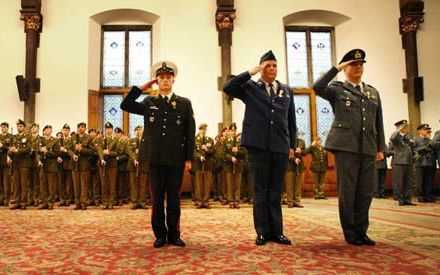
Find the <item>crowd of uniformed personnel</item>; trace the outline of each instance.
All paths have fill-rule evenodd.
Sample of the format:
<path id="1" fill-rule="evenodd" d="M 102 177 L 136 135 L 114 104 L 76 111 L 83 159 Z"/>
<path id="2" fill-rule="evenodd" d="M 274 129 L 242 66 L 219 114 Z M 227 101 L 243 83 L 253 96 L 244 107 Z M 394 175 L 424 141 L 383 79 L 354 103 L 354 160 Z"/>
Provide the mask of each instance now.
<path id="1" fill-rule="evenodd" d="M 52 127 L 46 124 L 39 136 L 40 126 L 34 122 L 28 132 L 24 121 L 18 119 L 16 135 L 10 134 L 8 122 L 1 123 L 0 146 L 0 205 L 7 206 L 11 209 L 25 209 L 29 206 L 34 206 L 38 209 L 53 209 L 56 201 L 60 207 L 73 205 L 75 210 L 84 209 L 92 205 L 101 206 L 102 209 L 110 209 L 125 204 L 130 204 L 130 209 L 147 209 L 150 204 L 150 193 L 148 181 L 148 163 L 137 161 L 143 132 L 142 126 L 135 127 L 135 137 L 130 138 L 119 128 L 114 128 L 110 122 L 105 124 L 104 132 L 94 129 L 87 129 L 85 122 L 78 123 L 75 133 L 66 123 L 54 138 Z M 253 185 L 248 173 L 249 163 L 246 149 L 240 146 L 240 136 L 235 123 L 221 130 L 216 139 L 206 136 L 207 124 L 201 124 L 195 139 L 194 159 L 191 172 L 192 196 L 195 208 L 211 208 L 210 201 L 217 201 L 223 205 L 238 209 L 241 203 L 253 203 Z M 431 139 L 431 128 L 426 123 L 418 127 L 419 135 L 415 139 L 409 134 L 408 121 L 403 120 L 396 123 L 397 131 L 391 136 L 386 156 L 392 156 L 393 180 L 393 195 L 400 205 L 414 205 L 410 199 L 411 178 L 414 178 L 419 202 L 431 202 L 435 200 L 432 190 L 432 182 L 436 168 L 436 159 L 440 160 L 440 131 Z M 297 138 L 295 154 L 288 162 L 285 177 L 282 200 L 289 207 L 303 207 L 300 202 L 304 168 L 303 158 L 310 153 L 312 157 L 310 169 L 314 176 L 314 185 L 315 199 L 326 199 L 323 187 L 328 166 L 328 155 L 319 137 L 314 139 L 311 146 L 307 148 L 303 139 Z M 386 159 L 377 163 L 378 175 L 376 198 L 385 198 L 385 172 L 387 168 Z"/>

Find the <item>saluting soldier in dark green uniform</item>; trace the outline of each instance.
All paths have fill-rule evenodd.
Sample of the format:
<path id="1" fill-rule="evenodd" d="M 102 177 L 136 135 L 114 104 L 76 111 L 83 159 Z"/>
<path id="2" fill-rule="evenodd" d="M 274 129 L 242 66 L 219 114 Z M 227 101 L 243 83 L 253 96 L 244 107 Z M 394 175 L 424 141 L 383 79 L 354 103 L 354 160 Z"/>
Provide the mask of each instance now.
<path id="1" fill-rule="evenodd" d="M 118 141 L 116 137 L 113 136 L 113 126 L 109 121 L 105 125 L 105 135 L 102 140 L 102 141 L 98 146 L 98 150 L 101 166 L 101 180 L 102 204 L 102 209 L 113 209 L 113 206 L 116 204 L 117 184 L 118 162 L 116 158 L 118 154 L 117 151 L 117 145 Z"/>
<path id="2" fill-rule="evenodd" d="M 212 171 L 214 167 L 214 140 L 211 138 L 206 136 L 207 124 L 201 124 L 199 127 L 199 132 L 196 136 L 195 141 L 195 147 L 194 156 L 193 167 L 192 167 L 195 172 L 195 190 L 196 208 L 210 208 L 209 202 L 210 194 L 211 189 L 213 180 L 212 175 Z"/>
<path id="3" fill-rule="evenodd" d="M 20 119 L 17 122 L 17 134 L 13 138 L 12 144 L 9 148 L 8 154 L 12 160 L 13 176 L 13 181 L 11 203 L 10 208 L 12 210 L 21 208 L 22 210 L 26 210 L 28 196 L 27 195 L 28 190 L 29 186 L 29 177 L 30 173 L 31 161 L 30 155 L 31 149 L 30 136 L 26 133 L 25 128 L 25 122 Z"/>
<path id="4" fill-rule="evenodd" d="M 73 182 L 72 175 L 73 165 L 71 160 L 71 156 L 69 155 L 68 151 L 72 146 L 72 139 L 70 135 L 70 126 L 64 123 L 62 131 L 62 136 L 60 140 L 60 157 L 58 160 L 59 163 L 61 163 L 61 169 L 60 174 L 61 174 L 59 182 L 59 193 L 60 201 L 59 206 L 68 206 L 72 203 L 73 195 Z"/>
<path id="5" fill-rule="evenodd" d="M 32 160 L 30 170 L 29 184 L 28 193 L 28 205 L 38 206 L 40 202 L 40 169 L 38 166 L 38 162 L 36 158 L 38 151 L 41 146 L 41 142 L 42 138 L 39 134 L 39 124 L 33 123 L 31 127 L 31 132 L 30 136 L 31 148 L 30 156 Z"/>
<path id="6" fill-rule="evenodd" d="M 148 205 L 150 198 L 149 192 L 150 192 L 148 181 L 148 162 L 144 161 L 140 163 L 138 161 L 139 151 L 142 140 L 143 131 L 142 126 L 138 125 L 135 129 L 135 138 L 130 139 L 128 147 L 132 155 L 133 153 L 136 159 L 130 159 L 127 166 L 127 169 L 129 173 L 130 185 L 131 205 L 131 209 L 134 210 L 139 208 L 142 209 L 148 209 Z"/>
<path id="7" fill-rule="evenodd" d="M 226 179 L 227 189 L 227 199 L 229 203 L 229 208 L 240 208 L 240 196 L 243 166 L 243 162 L 245 155 L 244 149 L 240 145 L 240 140 L 236 134 L 237 127 L 234 122 L 229 128 L 229 137 L 225 140 L 226 146 L 226 150 L 224 154 L 225 164 Z"/>
<path id="8" fill-rule="evenodd" d="M 74 210 L 80 210 L 78 209 L 87 210 L 87 204 L 88 188 L 90 176 L 90 161 L 89 157 L 93 154 L 92 143 L 90 137 L 86 133 L 86 122 L 82 122 L 77 125 L 78 127 L 77 132 L 72 138 L 72 146 L 70 149 L 69 154 L 71 155 L 74 168 L 72 173 L 73 175 L 74 190 L 75 196 L 75 205 Z"/>
<path id="9" fill-rule="evenodd" d="M 305 153 L 308 154 L 310 153 L 312 156 L 312 161 L 310 169 L 313 173 L 314 177 L 314 185 L 315 199 L 327 199 L 324 193 L 324 186 L 325 178 L 328 167 L 328 154 L 326 150 L 322 146 L 322 142 L 320 138 L 316 137 L 309 148 L 307 148 Z"/>
<path id="10" fill-rule="evenodd" d="M 52 210 L 55 202 L 55 197 L 56 197 L 58 181 L 57 182 L 58 172 L 58 164 L 57 159 L 60 154 L 60 144 L 58 139 L 52 137 L 52 125 L 46 125 L 43 129 L 43 133 L 44 135 L 41 140 L 41 145 L 37 154 L 36 157 L 39 166 L 41 170 L 40 176 L 41 198 L 42 204 L 38 208 L 39 210 L 46 209 Z"/>
<path id="11" fill-rule="evenodd" d="M 296 139 L 295 154 L 289 158 L 286 168 L 285 181 L 285 187 L 287 203 L 289 208 L 297 207 L 302 208 L 304 207 L 300 204 L 302 187 L 304 167 L 303 157 L 306 153 L 305 143 L 303 139 L 298 138 Z"/>
<path id="12" fill-rule="evenodd" d="M 12 172 L 11 167 L 11 160 L 8 156 L 9 147 L 12 143 L 13 137 L 9 132 L 9 124 L 6 122 L 1 122 L 0 145 L 0 205 L 8 206 L 10 197 L 11 187 L 11 176 Z"/>

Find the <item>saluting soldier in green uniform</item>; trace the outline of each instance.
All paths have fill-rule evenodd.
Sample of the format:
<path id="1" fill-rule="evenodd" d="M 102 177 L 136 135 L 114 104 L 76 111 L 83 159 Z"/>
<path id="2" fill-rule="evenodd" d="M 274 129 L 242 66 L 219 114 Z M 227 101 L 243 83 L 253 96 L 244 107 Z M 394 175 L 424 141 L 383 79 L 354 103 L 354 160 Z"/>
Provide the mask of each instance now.
<path id="1" fill-rule="evenodd" d="M 77 132 L 72 138 L 72 146 L 69 151 L 69 153 L 72 158 L 73 166 L 74 166 L 72 174 L 73 174 L 73 178 L 75 198 L 75 205 L 74 210 L 80 210 L 78 209 L 87 210 L 87 205 L 88 187 L 90 176 L 90 162 L 89 157 L 93 154 L 92 143 L 90 137 L 86 133 L 86 122 L 82 122 L 77 125 Z"/>
<path id="2" fill-rule="evenodd" d="M 70 126 L 64 123 L 62 131 L 62 136 L 60 140 L 60 156 L 57 162 L 61 163 L 60 179 L 59 188 L 60 206 L 68 206 L 72 203 L 73 195 L 73 182 L 72 175 L 73 165 L 71 159 L 71 157 L 68 152 L 72 145 L 72 139 L 70 135 Z"/>
<path id="3" fill-rule="evenodd" d="M 138 159 L 140 146 L 142 139 L 143 131 L 142 126 L 137 126 L 135 129 L 135 138 L 130 139 L 128 147 L 130 151 L 135 157 L 135 159 L 130 159 L 127 166 L 127 169 L 129 173 L 130 185 L 131 205 L 131 209 L 134 210 L 139 208 L 142 209 L 148 209 L 148 205 L 150 198 L 150 191 L 148 181 L 148 162 L 144 161 L 138 164 Z"/>
<path id="4" fill-rule="evenodd" d="M 12 172 L 11 167 L 11 160 L 8 156 L 8 151 L 10 146 L 12 145 L 13 137 L 9 132 L 9 124 L 6 122 L 1 122 L 0 146 L 0 205 L 8 206 L 10 198 L 11 186 L 11 176 Z"/>
<path id="5" fill-rule="evenodd" d="M 229 208 L 240 208 L 239 204 L 240 200 L 241 183 L 242 179 L 243 162 L 245 155 L 244 149 L 240 145 L 240 140 L 236 134 L 237 127 L 234 122 L 229 128 L 229 136 L 226 140 L 226 150 L 224 154 L 227 189 L 227 199 L 229 203 Z"/>
<path id="6" fill-rule="evenodd" d="M 29 182 L 28 197 L 28 205 L 38 206 L 40 202 L 40 169 L 38 166 L 38 162 L 36 158 L 38 151 L 41 146 L 41 142 L 42 138 L 39 134 L 39 124 L 33 123 L 30 130 L 31 130 L 30 140 L 31 144 L 31 150 L 30 155 L 32 162 L 31 162 Z"/>
<path id="7" fill-rule="evenodd" d="M 300 202 L 301 198 L 302 185 L 303 179 L 304 166 L 303 157 L 306 153 L 305 143 L 303 139 L 299 138 L 296 139 L 295 154 L 289 158 L 286 168 L 285 181 L 284 180 L 285 185 L 286 197 L 289 208 L 297 207 L 299 208 L 303 208 Z"/>
<path id="8" fill-rule="evenodd" d="M 327 199 L 324 193 L 324 187 L 325 178 L 328 167 L 328 154 L 326 150 L 322 146 L 322 142 L 320 138 L 316 137 L 309 148 L 307 148 L 305 153 L 308 154 L 310 153 L 312 156 L 312 161 L 310 169 L 313 173 L 314 177 L 314 183 L 315 199 Z"/>
<path id="9" fill-rule="evenodd" d="M 214 167 L 214 140 L 211 138 L 206 136 L 207 124 L 201 124 L 199 127 L 199 132 L 196 136 L 195 141 L 195 145 L 193 167 L 192 167 L 195 172 L 195 190 L 196 208 L 210 208 L 209 201 L 212 184 L 213 180 L 212 175 L 212 171 Z"/>
<path id="10" fill-rule="evenodd" d="M 42 203 L 38 208 L 39 210 L 46 209 L 52 210 L 54 205 L 57 191 L 57 187 L 58 165 L 57 159 L 60 154 L 60 144 L 58 139 L 52 137 L 52 125 L 46 125 L 43 129 L 44 136 L 41 140 L 41 145 L 37 154 L 36 158 L 38 162 L 38 166 L 42 168 L 40 175 L 41 199 Z"/>
<path id="11" fill-rule="evenodd" d="M 22 210 L 26 210 L 28 196 L 27 196 L 29 185 L 29 177 L 30 173 L 31 161 L 30 155 L 31 149 L 30 137 L 25 130 L 25 122 L 20 119 L 17 122 L 17 134 L 13 138 L 12 144 L 9 148 L 8 153 L 9 157 L 12 159 L 13 179 L 12 193 L 10 209 L 12 210 L 21 208 Z"/>
<path id="12" fill-rule="evenodd" d="M 102 209 L 112 209 L 116 202 L 118 163 L 117 158 L 117 145 L 118 141 L 116 137 L 113 136 L 113 126 L 109 121 L 105 125 L 105 135 L 102 140 L 102 141 L 98 146 L 98 152 L 100 160 L 101 168 L 101 182 L 102 204 Z"/>

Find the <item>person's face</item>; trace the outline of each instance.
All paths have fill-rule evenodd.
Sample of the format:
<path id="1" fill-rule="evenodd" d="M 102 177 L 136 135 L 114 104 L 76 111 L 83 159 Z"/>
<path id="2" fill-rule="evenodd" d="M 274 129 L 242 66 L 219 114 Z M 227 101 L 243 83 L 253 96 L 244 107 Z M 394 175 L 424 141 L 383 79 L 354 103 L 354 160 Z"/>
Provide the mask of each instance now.
<path id="1" fill-rule="evenodd" d="M 168 73 L 164 73 L 160 74 L 156 77 L 158 86 L 159 86 L 159 90 L 164 91 L 169 91 L 171 90 L 174 83 L 174 76 Z"/>
<path id="2" fill-rule="evenodd" d="M 17 126 L 17 130 L 20 134 L 21 133 L 25 130 L 25 126 L 21 124 L 18 124 Z"/>
<path id="3" fill-rule="evenodd" d="M 221 135 L 223 138 L 227 136 L 228 135 L 228 131 L 226 128 L 222 133 Z"/>
<path id="4" fill-rule="evenodd" d="M 81 135 L 85 134 L 86 128 L 84 125 L 82 125 L 78 127 L 78 133 Z"/>
<path id="5" fill-rule="evenodd" d="M 64 137 L 68 137 L 70 133 L 70 130 L 66 128 L 65 128 L 62 130 L 63 134 Z"/>
<path id="6" fill-rule="evenodd" d="M 143 129 L 142 128 L 138 128 L 136 131 L 136 135 L 137 137 L 141 137 L 143 133 Z"/>
<path id="7" fill-rule="evenodd" d="M 38 134 L 39 131 L 39 127 L 35 126 L 34 125 L 31 129 L 31 133 L 34 134 Z"/>
<path id="8" fill-rule="evenodd" d="M 96 136 L 96 131 L 91 131 L 89 134 L 91 138 L 95 138 Z"/>
<path id="9" fill-rule="evenodd" d="M 208 128 L 204 127 L 199 130 L 201 135 L 204 135 L 202 136 L 206 135 L 207 129 Z"/>
<path id="10" fill-rule="evenodd" d="M 112 136 L 113 132 L 113 129 L 111 128 L 106 128 L 105 131 L 106 136 Z"/>
<path id="11" fill-rule="evenodd" d="M 62 134 L 60 133 L 59 132 L 56 136 L 58 139 L 62 138 Z"/>
<path id="12" fill-rule="evenodd" d="M 266 81 L 269 82 L 273 82 L 275 79 L 277 75 L 277 61 L 270 60 L 264 62 L 265 67 L 264 68 L 261 72 L 261 78 Z"/>
<path id="13" fill-rule="evenodd" d="M 122 137 L 122 133 L 115 133 L 116 138 L 118 138 L 118 139 Z"/>
<path id="14" fill-rule="evenodd" d="M 400 131 L 405 134 L 409 133 L 409 125 L 406 125 L 402 127 Z"/>
<path id="15" fill-rule="evenodd" d="M 2 125 L 1 127 L 1 131 L 4 135 L 5 134 L 8 132 L 9 129 L 10 128 L 5 125 Z"/>
<path id="16" fill-rule="evenodd" d="M 351 63 L 344 68 L 344 70 L 345 74 L 348 79 L 358 79 L 362 77 L 364 69 L 363 64 L 365 64 L 361 61 L 359 61 Z"/>
<path id="17" fill-rule="evenodd" d="M 231 136 L 235 136 L 236 132 L 236 129 L 233 128 L 229 130 L 230 137 Z"/>
<path id="18" fill-rule="evenodd" d="M 46 137 L 50 137 L 52 134 L 52 129 L 50 128 L 46 128 L 43 132 L 43 133 Z"/>
<path id="19" fill-rule="evenodd" d="M 316 139 L 316 142 L 318 146 L 321 146 L 322 144 L 322 140 L 320 139 Z"/>

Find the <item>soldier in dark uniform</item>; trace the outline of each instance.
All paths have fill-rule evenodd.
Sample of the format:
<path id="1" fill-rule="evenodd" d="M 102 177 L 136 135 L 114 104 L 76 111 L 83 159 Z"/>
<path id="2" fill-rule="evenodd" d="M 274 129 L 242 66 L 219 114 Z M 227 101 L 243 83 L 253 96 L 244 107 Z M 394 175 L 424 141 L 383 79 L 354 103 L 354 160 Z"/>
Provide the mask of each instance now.
<path id="1" fill-rule="evenodd" d="M 226 150 L 224 152 L 224 158 L 225 162 L 224 166 L 227 189 L 227 199 L 229 204 L 229 208 L 240 208 L 240 196 L 242 180 L 243 162 L 245 157 L 245 153 L 244 148 L 240 146 L 240 139 L 237 135 L 236 131 L 237 127 L 234 122 L 229 128 L 229 135 L 225 142 L 226 146 Z"/>
<path id="2" fill-rule="evenodd" d="M 117 183 L 118 163 L 117 158 L 118 154 L 117 149 L 118 139 L 113 136 L 113 126 L 109 121 L 105 125 L 105 135 L 102 140 L 98 145 L 98 152 L 101 166 L 100 170 L 101 180 L 102 206 L 102 210 L 108 209 L 112 209 L 116 203 L 117 189 Z"/>
<path id="3" fill-rule="evenodd" d="M 142 126 L 137 126 L 135 129 L 136 136 L 130 140 L 129 150 L 135 155 L 135 159 L 130 160 L 127 167 L 129 172 L 130 185 L 131 201 L 131 209 L 148 209 L 148 206 L 150 198 L 150 192 L 148 180 L 148 162 L 142 162 L 140 166 L 138 161 L 139 157 L 139 151 L 142 140 L 143 131 Z"/>
<path id="4" fill-rule="evenodd" d="M 58 160 L 62 167 L 60 173 L 61 174 L 59 182 L 60 182 L 59 189 L 59 196 L 60 200 L 59 205 L 62 206 L 69 206 L 73 199 L 73 184 L 72 173 L 73 167 L 71 157 L 68 152 L 72 145 L 72 139 L 70 135 L 70 126 L 64 123 L 62 131 L 62 137 L 60 140 L 60 156 Z"/>
<path id="5" fill-rule="evenodd" d="M 25 122 L 20 119 L 17 122 L 17 134 L 13 137 L 13 141 L 10 146 L 8 152 L 9 157 L 12 159 L 13 177 L 13 184 L 12 189 L 13 191 L 11 199 L 10 209 L 20 209 L 25 210 L 27 206 L 30 170 L 32 159 L 31 161 L 30 155 L 31 149 L 30 136 L 26 133 L 25 128 Z"/>
<path id="6" fill-rule="evenodd" d="M 6 122 L 1 122 L 0 145 L 0 205 L 8 206 L 10 198 L 11 192 L 11 176 L 12 172 L 11 165 L 11 160 L 8 156 L 8 151 L 10 146 L 12 145 L 13 137 L 9 132 L 9 124 Z"/>
<path id="7" fill-rule="evenodd" d="M 176 66 L 172 62 L 164 61 L 155 64 L 152 69 L 154 79 L 145 84 L 140 88 L 133 86 L 130 92 L 120 105 L 122 110 L 144 116 L 144 132 L 143 141 L 140 148 L 139 162 L 147 161 L 149 165 L 150 180 L 153 203 L 152 218 L 152 225 L 156 240 L 153 246 L 157 248 L 163 247 L 167 242 L 179 246 L 186 246 L 180 237 L 180 191 L 182 183 L 184 169 L 190 171 L 194 150 L 195 124 L 191 102 L 186 98 L 176 95 L 172 89 L 177 72 Z M 135 102 L 143 91 L 147 92 L 156 82 L 159 87 L 159 95 L 146 97 L 141 103 Z M 165 219 L 164 206 L 165 193 L 167 200 L 167 216 Z"/>
<path id="8" fill-rule="evenodd" d="M 242 147 L 244 151 L 243 168 L 242 176 L 241 193 L 242 202 L 244 203 L 246 202 L 250 204 L 251 205 L 253 205 L 253 186 L 252 177 L 250 176 L 249 169 L 249 157 L 246 148 Z M 241 136 L 241 133 L 237 135 Z"/>
<path id="9" fill-rule="evenodd" d="M 276 80 L 277 70 L 277 60 L 270 50 L 261 57 L 259 66 L 238 75 L 227 82 L 223 88 L 225 93 L 244 102 L 246 106 L 241 143 L 248 150 L 250 163 L 250 171 L 254 185 L 254 224 L 257 235 L 256 245 L 264 245 L 270 240 L 280 244 L 290 245 L 291 241 L 283 235 L 281 197 L 283 181 L 288 157 L 294 155 L 294 150 L 296 143 L 296 123 L 294 103 L 292 90 L 286 85 Z M 257 83 L 250 78 L 257 73 L 261 73 L 261 78 Z"/>
<path id="10" fill-rule="evenodd" d="M 335 117 L 326 141 L 325 148 L 335 154 L 335 160 L 339 201 L 339 209 L 340 219 L 345 239 L 350 245 L 376 245 L 366 234 L 369 224 L 368 212 L 374 193 L 376 174 L 375 160 L 384 158 L 385 144 L 381 101 L 378 91 L 373 87 L 362 82 L 363 68 L 365 61 L 365 52 L 360 49 L 355 49 L 348 52 L 342 59 L 340 63 L 321 76 L 314 84 L 313 88 L 318 95 L 330 102 Z M 346 82 L 330 81 L 343 69 L 346 77 Z"/>
<path id="11" fill-rule="evenodd" d="M 210 194 L 212 186 L 213 181 L 212 172 L 214 164 L 213 162 L 214 152 L 214 140 L 211 138 L 206 136 L 207 124 L 201 124 L 199 127 L 199 132 L 195 138 L 195 146 L 193 166 L 192 168 L 195 172 L 195 192 L 194 190 L 197 205 L 195 206 L 198 208 L 211 208 L 209 204 Z"/>
<path id="12" fill-rule="evenodd" d="M 38 152 L 37 156 L 38 165 L 42 171 L 40 175 L 40 179 L 41 195 L 42 204 L 38 208 L 39 210 L 46 209 L 52 210 L 54 205 L 57 191 L 58 183 L 57 179 L 58 175 L 58 166 L 57 159 L 60 154 L 60 145 L 59 140 L 51 136 L 52 134 L 52 126 L 46 125 L 43 129 L 43 133 L 44 135 L 41 140 L 41 145 Z"/>
<path id="13" fill-rule="evenodd" d="M 91 145 L 93 152 L 89 159 L 90 159 L 90 179 L 88 189 L 88 196 L 87 205 L 99 205 L 101 188 L 100 185 L 100 177 L 98 169 L 99 161 L 99 157 L 98 150 L 99 144 L 101 141 L 99 137 L 96 129 L 88 129 L 88 133 L 91 139 Z"/>
<path id="14" fill-rule="evenodd" d="M 226 183 L 225 172 L 224 168 L 225 162 L 223 157 L 226 149 L 226 145 L 225 142 L 227 137 L 228 127 L 224 127 L 216 138 L 214 158 L 215 158 L 215 167 L 216 165 L 215 174 L 215 183 L 214 189 L 219 201 L 222 205 L 226 205 L 228 203 L 226 197 Z"/>
<path id="15" fill-rule="evenodd" d="M 377 176 L 378 179 L 377 184 L 375 190 L 375 198 L 385 198 L 385 185 L 386 181 L 387 163 L 387 155 L 389 154 L 385 154 L 384 158 L 381 160 L 377 160 L 376 162 Z M 389 150 L 386 148 L 385 153 Z"/>
<path id="16" fill-rule="evenodd" d="M 117 144 L 117 150 L 118 169 L 117 192 L 117 201 L 118 205 L 128 204 L 129 200 L 129 186 L 130 188 L 129 182 L 128 171 L 127 167 L 130 157 L 135 160 L 136 156 L 132 154 L 128 147 L 129 147 L 129 142 L 128 137 L 123 132 L 121 128 L 117 127 L 115 129 L 115 135 L 118 141 Z"/>
<path id="17" fill-rule="evenodd" d="M 419 136 L 415 138 L 415 145 L 414 149 L 415 155 L 415 180 L 417 189 L 418 197 L 418 202 L 433 202 L 434 198 L 432 192 L 432 184 L 436 167 L 436 151 L 430 146 L 431 138 L 430 140 L 431 130 L 429 124 L 422 124 L 417 128 Z"/>
<path id="18" fill-rule="evenodd" d="M 72 138 L 72 145 L 69 151 L 70 156 L 71 156 L 74 168 L 72 172 L 73 176 L 74 191 L 75 197 L 75 205 L 74 210 L 80 210 L 78 209 L 87 210 L 87 204 L 88 188 L 90 177 L 90 161 L 89 157 L 93 155 L 93 151 L 91 139 L 86 133 L 86 123 L 82 122 L 77 125 L 77 132 Z"/>
<path id="19" fill-rule="evenodd" d="M 312 156 L 312 160 L 310 168 L 313 174 L 314 178 L 314 190 L 315 194 L 314 199 L 327 199 L 324 193 L 324 186 L 325 178 L 328 167 L 328 154 L 326 150 L 322 146 L 322 142 L 320 138 L 316 137 L 313 141 L 311 147 L 307 148 L 305 153 L 308 154 L 310 153 Z"/>
<path id="20" fill-rule="evenodd" d="M 439 130 L 437 131 L 436 131 L 433 138 L 430 143 L 431 147 L 435 149 L 437 152 L 437 160 L 439 167 L 440 165 L 440 130 Z"/>
<path id="21" fill-rule="evenodd" d="M 285 182 L 286 198 L 289 209 L 290 208 L 296 207 L 301 208 L 304 206 L 300 203 L 302 187 L 304 167 L 303 157 L 305 156 L 306 150 L 305 145 L 305 141 L 300 138 L 296 138 L 296 147 L 294 155 L 289 157 L 289 160 L 287 164 L 285 176 Z"/>
<path id="22" fill-rule="evenodd" d="M 41 146 L 41 142 L 42 138 L 39 134 L 39 124 L 33 123 L 30 130 L 31 132 L 30 136 L 31 148 L 30 156 L 32 161 L 31 163 L 29 180 L 28 197 L 28 205 L 38 206 L 40 202 L 40 169 L 38 166 L 38 162 L 36 158 L 38 151 Z"/>
<path id="23" fill-rule="evenodd" d="M 402 120 L 395 123 L 397 130 L 390 136 L 390 150 L 392 150 L 392 162 L 391 162 L 393 173 L 393 183 L 396 187 L 397 197 L 400 206 L 407 205 L 416 205 L 411 202 L 411 198 L 409 192 L 411 177 L 413 169 L 413 153 L 414 141 L 409 134 L 409 125 L 407 120 Z"/>

